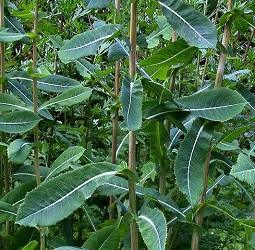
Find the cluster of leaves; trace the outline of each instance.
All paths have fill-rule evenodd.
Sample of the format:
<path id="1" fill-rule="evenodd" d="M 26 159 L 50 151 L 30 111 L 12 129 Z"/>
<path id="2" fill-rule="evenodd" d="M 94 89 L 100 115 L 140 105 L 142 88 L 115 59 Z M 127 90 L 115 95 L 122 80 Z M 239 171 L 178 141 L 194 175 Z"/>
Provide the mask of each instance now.
<path id="1" fill-rule="evenodd" d="M 37 249 L 39 245 L 39 232 L 47 235 L 47 249 L 71 250 L 76 249 L 131 249 L 130 242 L 129 223 L 135 219 L 140 233 L 139 249 L 190 249 L 190 241 L 193 230 L 201 234 L 201 249 L 254 249 L 254 202 L 255 165 L 254 114 L 255 110 L 254 79 L 254 1 L 236 1 L 233 10 L 226 12 L 224 1 L 203 1 L 157 0 L 139 1 L 138 10 L 137 54 L 137 74 L 134 80 L 129 78 L 128 67 L 130 52 L 129 33 L 130 1 L 122 1 L 121 12 L 117 15 L 112 0 L 72 0 L 40 1 L 38 34 L 31 33 L 34 17 L 34 3 L 23 0 L 13 2 L 5 1 L 5 27 L 0 30 L 0 42 L 5 45 L 6 53 L 5 63 L 6 73 L 0 82 L 8 89 L 0 94 L 0 130 L 2 134 L 0 145 L 2 178 L 0 182 L 1 194 L 0 206 L 1 244 L 9 249 Z M 119 146 L 117 152 L 117 164 L 110 163 L 111 133 L 111 119 L 120 108 Z M 127 134 L 132 130 L 137 136 L 137 174 L 127 168 Z M 213 88 L 220 52 L 228 55 L 223 88 Z M 129 180 L 136 181 L 137 214 L 129 213 Z M 121 60 L 121 96 L 113 94 L 115 60 Z M 39 164 L 41 183 L 37 188 L 35 181 L 36 171 L 33 166 L 34 149 L 38 147 L 40 151 Z M 225 25 L 231 26 L 232 35 L 229 48 L 224 48 L 221 44 L 222 31 Z M 38 59 L 38 69 L 33 71 L 31 50 L 33 41 L 37 41 Z M 33 84 L 36 80 L 38 89 L 38 112 L 33 112 Z M 194 218 L 202 209 L 204 214 L 204 228 L 194 222 Z M 35 146 L 33 139 L 33 129 L 39 125 L 40 142 Z M 246 41 L 252 27 L 252 39 Z M 4 171 L 7 165 L 11 176 Z M 205 165 L 210 165 L 208 174 Z M 109 212 L 113 218 L 108 219 Z M 109 206 L 109 196 L 112 201 Z"/>

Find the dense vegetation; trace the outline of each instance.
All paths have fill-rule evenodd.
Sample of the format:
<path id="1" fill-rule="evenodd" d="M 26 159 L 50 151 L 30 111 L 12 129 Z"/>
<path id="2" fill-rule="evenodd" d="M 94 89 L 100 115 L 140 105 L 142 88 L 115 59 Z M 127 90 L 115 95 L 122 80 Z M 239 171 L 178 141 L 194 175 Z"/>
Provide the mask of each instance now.
<path id="1" fill-rule="evenodd" d="M 7 250 L 55 249 L 60 250 L 139 250 L 189 249 L 250 250 L 255 249 L 255 162 L 255 95 L 255 48 L 254 44 L 255 24 L 255 1 L 235 0 L 123 0 L 0 0 L 0 71 L 1 75 L 0 112 L 0 249 Z"/>

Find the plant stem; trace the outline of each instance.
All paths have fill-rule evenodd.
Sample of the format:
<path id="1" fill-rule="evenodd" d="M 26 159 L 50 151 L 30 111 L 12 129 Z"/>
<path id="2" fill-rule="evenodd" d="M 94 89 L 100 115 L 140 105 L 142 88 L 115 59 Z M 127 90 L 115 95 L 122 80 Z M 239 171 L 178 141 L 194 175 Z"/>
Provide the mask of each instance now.
<path id="1" fill-rule="evenodd" d="M 114 118 L 113 116 L 112 123 L 112 163 L 115 164 L 117 156 L 116 155 L 117 150 L 118 126 L 119 112 L 118 108 L 116 108 Z M 114 90 L 114 94 L 117 98 L 119 96 L 120 80 L 120 71 L 121 63 L 119 60 L 115 62 L 115 71 Z M 119 0 L 115 0 L 116 16 L 119 14 L 120 10 L 121 1 Z M 114 197 L 110 196 L 109 204 L 110 208 L 113 202 L 113 198 Z M 110 220 L 113 216 L 113 212 L 111 211 L 110 211 L 109 216 Z"/>
<path id="2" fill-rule="evenodd" d="M 216 73 L 215 87 L 222 87 L 223 78 L 224 74 L 226 61 L 227 53 L 228 52 L 222 51 L 220 54 L 219 62 L 218 66 L 217 75 Z M 222 40 L 222 44 L 225 48 L 227 50 L 231 34 L 231 21 L 229 20 L 226 24 L 224 30 L 223 38 Z M 231 11 L 232 9 L 232 1 L 234 0 L 228 0 L 228 11 Z"/>
<path id="3" fill-rule="evenodd" d="M 134 80 L 136 73 L 136 54 L 137 32 L 137 2 L 136 0 L 132 0 L 131 4 L 131 8 L 130 31 L 130 42 L 131 48 L 129 62 L 129 72 L 131 80 Z M 129 135 L 129 150 L 128 165 L 130 170 L 134 172 L 136 171 L 136 137 L 134 132 L 130 130 Z M 136 212 L 136 198 L 135 187 L 136 183 L 133 179 L 129 179 L 129 207 L 131 214 L 135 214 Z M 138 231 L 136 223 L 134 219 L 133 218 L 130 225 L 131 239 L 131 250 L 138 250 Z"/>
<path id="4" fill-rule="evenodd" d="M 34 29 L 33 31 L 36 37 L 33 40 L 32 46 L 33 48 L 33 54 L 32 58 L 33 64 L 32 62 L 33 69 L 33 73 L 35 73 L 37 69 L 37 39 L 38 19 L 39 4 L 38 0 L 35 0 L 34 17 Z M 40 174 L 39 161 L 39 130 L 37 125 L 34 129 L 34 165 L 36 178 L 36 182 L 37 186 L 39 186 L 41 182 Z M 36 115 L 38 112 L 38 95 L 37 80 L 34 76 L 33 79 L 32 85 L 33 93 L 33 110 Z M 46 229 L 44 228 L 40 228 L 40 250 L 45 250 L 46 248 L 46 240 L 45 235 Z"/>
<path id="5" fill-rule="evenodd" d="M 253 39 L 255 35 L 255 28 L 253 28 L 252 31 L 251 37 L 249 41 L 248 42 L 245 52 L 243 59 L 244 62 L 246 62 L 249 50 L 250 50 L 251 44 Z"/>
<path id="6" fill-rule="evenodd" d="M 212 148 L 210 144 L 210 146 L 205 164 L 204 183 L 204 187 L 203 192 L 200 199 L 199 204 L 203 204 L 206 198 L 206 194 L 208 182 L 209 169 L 211 156 L 211 152 Z M 197 250 L 199 249 L 199 245 L 200 237 L 199 233 L 198 233 L 195 228 L 193 231 L 191 247 L 191 250 Z M 202 226 L 203 220 L 203 209 L 200 209 L 197 213 L 195 219 L 196 224 L 197 224 L 200 226 Z"/>
<path id="7" fill-rule="evenodd" d="M 10 190 L 10 172 L 7 155 L 5 150 L 3 150 L 2 155 L 2 162 L 4 170 L 4 193 L 7 194 Z M 0 59 L 0 74 L 2 83 L 1 84 L 1 93 L 4 93 L 6 88 L 6 85 L 4 80 L 5 74 L 5 47 L 4 43 L 0 43 L 0 48 L 1 52 Z M 4 27 L 4 0 L 1 0 L 0 3 L 0 27 Z M 10 234 L 11 230 L 11 226 L 10 222 L 7 221 L 5 224 L 6 226 L 6 231 L 7 235 Z M 2 142 L 6 142 L 6 137 L 4 133 L 1 133 L 1 138 Z M 9 247 L 9 245 L 7 241 L 5 243 L 5 248 L 8 249 Z"/>

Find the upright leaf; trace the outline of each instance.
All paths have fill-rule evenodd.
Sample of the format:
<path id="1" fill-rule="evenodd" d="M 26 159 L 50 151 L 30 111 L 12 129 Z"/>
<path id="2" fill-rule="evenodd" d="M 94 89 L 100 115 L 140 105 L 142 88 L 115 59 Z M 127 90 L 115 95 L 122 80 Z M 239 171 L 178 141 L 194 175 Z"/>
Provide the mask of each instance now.
<path id="1" fill-rule="evenodd" d="M 220 121 L 222 122 L 231 119 L 242 111 L 244 107 L 247 103 L 245 99 L 241 95 L 235 91 L 225 88 L 220 88 L 218 89 L 209 90 L 205 92 L 201 92 L 193 95 L 181 98 L 176 100 L 180 105 L 190 111 L 192 115 L 214 121 Z"/>
<path id="2" fill-rule="evenodd" d="M 141 81 L 139 80 L 130 81 L 128 78 L 125 78 L 123 82 L 120 99 L 123 109 L 123 113 L 124 117 L 128 130 L 132 131 L 136 130 L 140 128 L 142 123 L 142 111 L 143 91 L 143 87 Z"/>
<path id="3" fill-rule="evenodd" d="M 180 0 L 160 0 L 159 3 L 163 9 L 163 13 L 166 17 L 168 21 L 175 31 L 192 46 L 200 48 L 215 48 L 217 41 L 217 32 L 216 27 L 212 24 L 208 18 L 195 9 L 189 5 Z"/>
<path id="4" fill-rule="evenodd" d="M 139 230 L 146 245 L 148 250 L 164 250 L 165 248 L 167 233 L 167 226 L 165 217 L 163 213 L 159 210 L 155 208 L 154 209 L 146 208 L 142 210 L 140 215 L 138 216 L 137 221 L 139 228 Z"/>
<path id="5" fill-rule="evenodd" d="M 83 204 L 83 202 L 91 196 L 97 188 L 106 182 L 117 173 L 116 166 L 108 163 L 99 163 L 95 164 L 90 164 L 73 171 L 61 175 L 41 184 L 38 188 L 27 194 L 23 204 L 20 207 L 18 211 L 17 223 L 21 225 L 32 226 L 50 226 L 65 218 L 72 213 Z"/>
<path id="6" fill-rule="evenodd" d="M 73 146 L 75 147 L 71 147 L 64 151 L 53 163 L 50 169 L 50 172 L 46 179 L 47 179 L 51 178 L 64 170 L 68 167 L 69 167 L 70 163 L 77 161 L 83 154 L 85 150 L 83 147 L 79 146 Z"/>
<path id="7" fill-rule="evenodd" d="M 176 182 L 180 190 L 186 195 L 188 200 L 192 206 L 197 203 L 202 192 L 204 187 L 204 180 L 205 166 L 208 153 L 213 132 L 211 123 L 204 122 L 203 120 L 197 119 L 193 123 L 190 131 L 186 135 L 178 152 L 174 169 L 176 178 Z"/>
<path id="8" fill-rule="evenodd" d="M 251 159 L 250 158 L 250 157 L 242 153 L 238 156 L 237 162 L 233 167 L 230 173 L 231 175 L 240 180 L 246 182 L 254 187 L 255 185 L 255 165 Z"/>
<path id="9" fill-rule="evenodd" d="M 69 62 L 83 57 L 91 55 L 95 55 L 98 49 L 98 48 L 103 41 L 111 37 L 117 30 L 117 26 L 108 24 L 108 25 L 101 26 L 92 30 L 87 31 L 81 34 L 75 36 L 70 40 L 66 42 L 65 42 L 64 46 L 60 49 L 58 53 L 61 60 L 61 61 L 65 62 Z"/>
<path id="10" fill-rule="evenodd" d="M 39 109 L 39 110 L 43 110 L 50 107 L 61 108 L 59 107 L 71 106 L 75 104 L 77 104 L 86 100 L 89 98 L 92 92 L 92 91 L 90 88 L 81 86 L 80 87 L 76 87 L 65 91 L 65 92 L 50 100 L 44 103 Z"/>
<path id="11" fill-rule="evenodd" d="M 2 131 L 6 133 L 24 133 L 30 130 L 36 126 L 40 121 L 41 120 L 37 115 L 32 112 L 28 111 L 17 111 L 9 113 L 0 115 L 0 131 Z"/>

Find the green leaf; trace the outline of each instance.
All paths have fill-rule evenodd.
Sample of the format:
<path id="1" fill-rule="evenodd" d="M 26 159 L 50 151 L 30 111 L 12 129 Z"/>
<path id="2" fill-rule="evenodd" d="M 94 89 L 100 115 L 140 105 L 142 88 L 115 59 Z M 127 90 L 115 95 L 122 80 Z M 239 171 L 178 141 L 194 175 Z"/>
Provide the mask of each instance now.
<path id="1" fill-rule="evenodd" d="M 213 133 L 212 124 L 198 119 L 193 122 L 193 123 L 190 131 L 186 135 L 178 152 L 174 169 L 176 178 L 176 182 L 180 190 L 186 195 L 189 202 L 193 206 L 197 203 L 202 192 L 204 188 L 204 177 L 205 165 Z"/>
<path id="2" fill-rule="evenodd" d="M 127 125 L 128 130 L 132 131 L 136 130 L 140 128 L 142 124 L 142 111 L 143 91 L 143 87 L 141 81 L 139 80 L 130 81 L 128 78 L 125 78 L 123 82 L 120 99 L 123 109 L 123 113 L 126 125 Z"/>
<path id="3" fill-rule="evenodd" d="M 145 188 L 138 186 L 136 186 L 136 193 L 138 196 L 145 197 L 154 201 L 163 206 L 165 209 L 178 215 L 178 216 L 185 217 L 185 216 L 178 207 L 171 199 L 166 196 L 160 194 L 157 190 L 150 188 Z M 114 176 L 101 187 L 98 189 L 101 195 L 114 195 L 126 193 L 128 192 L 128 181 L 120 177 L 116 176 Z"/>
<path id="4" fill-rule="evenodd" d="M 217 32 L 216 27 L 212 24 L 208 18 L 195 9 L 189 5 L 180 0 L 163 0 L 157 2 L 161 5 L 163 9 L 163 13 L 166 17 L 168 21 L 175 31 L 192 46 L 195 46 L 199 48 L 215 48 L 217 41 Z"/>
<path id="5" fill-rule="evenodd" d="M 3 29 L 5 30 L 0 31 L 0 42 L 4 42 L 4 43 L 17 41 L 22 39 L 22 38 L 26 37 L 26 35 L 18 33 L 16 33 L 8 32 L 7 29 Z"/>
<path id="6" fill-rule="evenodd" d="M 60 108 L 60 107 L 71 106 L 75 104 L 77 104 L 86 100 L 91 96 L 92 92 L 92 91 L 90 88 L 81 86 L 80 87 L 76 87 L 65 91 L 65 92 L 50 100 L 44 103 L 39 109 L 39 110 L 43 110 L 49 107 Z"/>
<path id="7" fill-rule="evenodd" d="M 35 250 L 37 247 L 38 246 L 38 242 L 34 240 L 30 242 L 25 246 L 20 250 Z"/>
<path id="8" fill-rule="evenodd" d="M 51 178 L 55 176 L 59 173 L 62 172 L 70 166 L 70 163 L 77 161 L 83 154 L 85 150 L 83 147 L 79 146 L 73 146 L 64 151 L 53 163 L 50 169 L 50 172 L 46 179 L 47 179 Z"/>
<path id="9" fill-rule="evenodd" d="M 15 221 L 16 216 L 16 212 L 14 207 L 11 205 L 5 202 L 1 201 L 0 202 L 0 223 L 2 223 L 6 221 Z"/>
<path id="10" fill-rule="evenodd" d="M 111 0 L 87 0 L 87 4 L 88 2 L 87 7 L 89 9 L 99 9 L 107 7 L 111 2 Z"/>
<path id="11" fill-rule="evenodd" d="M 79 82 L 75 80 L 64 76 L 58 75 L 50 75 L 46 77 L 38 80 L 37 82 L 38 84 L 38 88 L 45 91 L 50 92 L 63 92 L 77 86 L 81 85 L 80 82 Z"/>
<path id="12" fill-rule="evenodd" d="M 237 84 L 237 90 L 245 99 L 248 103 L 248 104 L 253 111 L 255 111 L 255 95 L 251 93 L 248 89 L 241 84 Z"/>
<path id="13" fill-rule="evenodd" d="M 87 31 L 81 34 L 75 36 L 70 40 L 65 42 L 64 46 L 60 49 L 58 53 L 60 58 L 62 62 L 68 62 L 79 59 L 80 58 L 91 55 L 95 55 L 97 52 L 98 48 L 103 41 L 111 37 L 117 30 L 117 26 L 108 24 L 108 25 L 101 26 L 92 30 Z"/>
<path id="14" fill-rule="evenodd" d="M 159 210 L 155 208 L 154 209 L 146 208 L 145 208 L 138 217 L 137 220 L 139 230 L 146 245 L 148 250 L 164 250 L 165 248 L 166 241 L 167 235 L 167 226 L 165 217 L 163 213 Z"/>
<path id="15" fill-rule="evenodd" d="M 146 59 L 141 62 L 140 65 L 152 78 L 152 79 L 156 79 L 165 80 L 167 77 L 168 70 L 169 70 L 171 66 L 178 65 L 180 66 L 185 65 L 191 62 L 195 55 L 197 50 L 196 48 L 188 46 L 186 42 L 183 40 L 179 40 L 173 43 L 172 43 L 166 47 L 156 51 L 153 55 Z"/>
<path id="16" fill-rule="evenodd" d="M 18 139 L 9 144 L 9 145 L 7 149 L 8 157 L 9 161 L 18 164 L 22 164 L 26 160 L 30 153 L 32 148 L 31 144 L 20 139 Z"/>
<path id="17" fill-rule="evenodd" d="M 115 42 L 117 43 L 112 44 L 109 49 L 108 55 L 108 59 L 111 61 L 115 61 L 117 60 L 124 59 L 128 58 L 128 56 L 126 52 L 123 48 L 125 48 L 125 44 L 124 44 L 120 42 Z"/>
<path id="18" fill-rule="evenodd" d="M 156 167 L 155 163 L 152 162 L 148 162 L 144 164 L 141 169 L 142 173 L 142 175 L 140 179 L 140 183 L 143 185 L 146 181 L 146 180 L 150 179 L 154 182 L 156 175 Z"/>
<path id="19" fill-rule="evenodd" d="M 40 121 L 41 120 L 37 115 L 32 112 L 28 111 L 16 111 L 14 112 L 9 113 L 5 114 L 2 114 L 0 118 L 0 131 L 7 133 L 24 133 L 30 130 L 36 126 Z"/>
<path id="20" fill-rule="evenodd" d="M 237 162 L 232 168 L 230 174 L 236 178 L 242 181 L 244 181 L 253 186 L 254 188 L 255 184 L 255 165 L 251 159 L 250 158 L 250 157 L 242 153 L 238 156 Z"/>
<path id="21" fill-rule="evenodd" d="M 115 225 L 106 226 L 98 230 L 90 235 L 88 239 L 83 245 L 86 249 L 95 250 L 115 250 L 119 248 L 120 241 L 123 239 L 127 232 L 129 228 L 129 223 L 126 218 L 127 218 L 127 216 L 123 216 L 125 217 L 122 217 L 113 224 Z"/>
<path id="22" fill-rule="evenodd" d="M 94 73 L 98 68 L 85 59 L 81 58 L 81 59 L 75 61 L 76 65 L 76 67 L 78 71 L 82 76 L 87 77 L 88 77 L 94 74 Z"/>
<path id="23" fill-rule="evenodd" d="M 73 247 L 69 246 L 62 246 L 64 247 L 60 247 L 53 249 L 56 250 L 85 250 L 87 249 Z"/>
<path id="24" fill-rule="evenodd" d="M 16 110 L 25 110 L 29 111 L 31 110 L 27 107 L 25 107 L 25 105 L 22 101 L 18 99 L 14 96 L 9 94 L 4 93 L 0 93 L 0 112 Z"/>
<path id="25" fill-rule="evenodd" d="M 95 164 L 90 164 L 73 171 L 61 175 L 41 184 L 38 188 L 27 194 L 23 204 L 20 207 L 18 211 L 17 222 L 19 224 L 33 227 L 36 226 L 48 226 L 53 225 L 71 214 L 82 205 L 84 201 L 90 197 L 98 187 L 102 185 L 117 173 L 116 168 L 118 166 L 108 163 L 99 163 Z"/>
<path id="26" fill-rule="evenodd" d="M 171 40 L 172 34 L 172 29 L 167 20 L 165 16 L 157 16 L 156 19 L 159 29 L 155 31 L 155 30 L 148 36 L 147 36 L 146 40 L 148 44 L 148 48 L 153 48 L 159 45 L 159 39 L 161 35 L 165 40 Z"/>
<path id="27" fill-rule="evenodd" d="M 247 103 L 245 99 L 241 95 L 235 91 L 225 88 L 221 88 L 215 89 L 199 93 L 189 96 L 178 99 L 175 101 L 183 107 L 190 111 L 192 115 L 214 121 L 220 121 L 222 122 L 231 119 L 242 111 L 244 107 Z"/>

